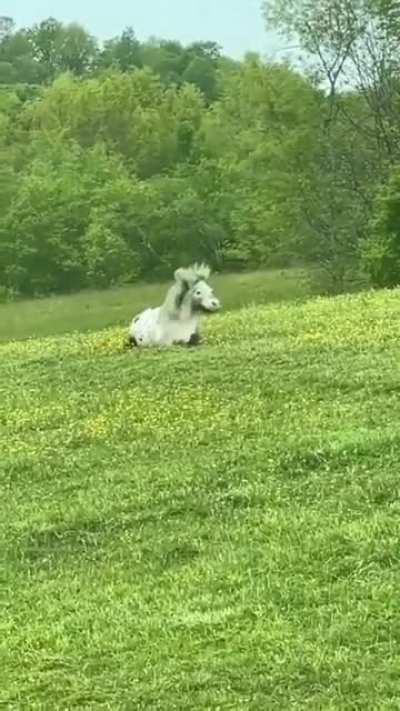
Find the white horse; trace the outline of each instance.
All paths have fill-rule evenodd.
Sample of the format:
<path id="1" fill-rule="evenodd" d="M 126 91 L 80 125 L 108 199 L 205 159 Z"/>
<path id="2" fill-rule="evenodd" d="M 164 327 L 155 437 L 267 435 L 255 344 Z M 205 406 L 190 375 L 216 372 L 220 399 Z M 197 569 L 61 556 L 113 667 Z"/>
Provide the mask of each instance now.
<path id="1" fill-rule="evenodd" d="M 161 307 L 147 309 L 134 318 L 129 329 L 129 345 L 141 347 L 150 346 L 171 346 L 177 344 L 196 345 L 200 342 L 199 329 L 199 324 L 201 313 L 212 313 L 219 310 L 220 304 L 208 282 L 211 270 L 205 265 L 196 265 L 192 267 L 177 269 L 174 275 L 175 282 L 168 292 L 165 300 Z"/>

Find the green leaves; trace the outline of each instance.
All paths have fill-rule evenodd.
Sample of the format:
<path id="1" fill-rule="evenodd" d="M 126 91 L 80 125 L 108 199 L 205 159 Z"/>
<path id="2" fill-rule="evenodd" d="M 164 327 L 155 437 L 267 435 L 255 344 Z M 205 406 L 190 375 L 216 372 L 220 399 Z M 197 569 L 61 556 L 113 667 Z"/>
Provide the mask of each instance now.
<path id="1" fill-rule="evenodd" d="M 49 18 L 29 30 L 27 34 L 35 59 L 46 68 L 48 78 L 52 78 L 61 72 L 69 71 L 81 75 L 88 71 L 96 61 L 98 52 L 97 41 L 86 32 L 81 26 L 76 23 L 64 25 L 53 18 Z"/>
<path id="2" fill-rule="evenodd" d="M 68 75 L 62 75 L 45 91 L 41 102 L 32 105 L 26 114 L 32 128 L 41 132 L 61 132 L 84 148 L 89 148 L 100 142 L 105 143 L 109 150 L 117 152 L 138 175 L 146 178 L 170 168 L 180 156 L 179 135 L 182 129 L 180 120 L 188 106 L 189 115 L 201 111 L 201 99 L 185 90 L 165 90 L 156 76 L 146 69 L 126 74 L 113 70 L 98 78 L 79 81 Z"/>
<path id="3" fill-rule="evenodd" d="M 363 245 L 362 256 L 363 265 L 370 277 L 373 284 L 380 287 L 390 287 L 397 286 L 400 282 L 400 168 L 397 164 L 391 172 L 388 184 L 380 189 L 374 203 L 374 211 L 370 223 L 370 229 L 368 238 Z"/>
<path id="4" fill-rule="evenodd" d="M 311 71 L 310 77 L 282 63 L 268 64 L 252 53 L 239 63 L 224 57 L 214 42 L 199 42 L 186 46 L 177 41 L 156 40 L 140 43 L 131 27 L 100 47 L 83 28 L 49 19 L 31 29 L 17 31 L 4 19 L 0 39 L 0 82 L 21 82 L 12 87 L 0 86 L 0 253 L 0 285 L 27 293 L 68 289 L 154 275 L 164 278 L 178 263 L 204 258 L 215 267 L 242 269 L 311 261 L 323 268 L 324 282 L 341 291 L 365 258 L 365 240 L 376 207 L 374 200 L 378 187 L 385 184 L 390 167 L 399 163 L 398 12 L 392 0 L 324 0 L 320 4 L 307 0 L 269 0 L 263 3 L 267 20 L 298 39 Z"/>

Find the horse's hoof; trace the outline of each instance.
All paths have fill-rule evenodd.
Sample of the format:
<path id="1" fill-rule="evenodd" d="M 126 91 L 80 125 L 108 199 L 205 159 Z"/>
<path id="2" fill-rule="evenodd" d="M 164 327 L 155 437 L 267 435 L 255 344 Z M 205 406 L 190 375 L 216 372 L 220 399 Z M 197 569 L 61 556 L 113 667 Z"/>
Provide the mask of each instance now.
<path id="1" fill-rule="evenodd" d="M 192 334 L 187 344 L 190 347 L 199 345 L 201 339 L 200 338 L 200 334 L 196 332 Z"/>
<path id="2" fill-rule="evenodd" d="M 130 349 L 138 347 L 138 344 L 134 336 L 129 336 L 128 340 L 125 343 L 125 347 L 126 349 Z"/>

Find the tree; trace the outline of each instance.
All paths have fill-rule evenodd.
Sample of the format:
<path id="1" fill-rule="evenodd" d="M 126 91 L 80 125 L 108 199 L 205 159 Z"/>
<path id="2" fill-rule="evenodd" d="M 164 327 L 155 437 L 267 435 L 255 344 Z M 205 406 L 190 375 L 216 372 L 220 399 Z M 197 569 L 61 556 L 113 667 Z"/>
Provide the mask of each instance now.
<path id="1" fill-rule="evenodd" d="M 83 237 L 83 257 L 86 274 L 86 280 L 89 285 L 97 288 L 134 280 L 140 272 L 137 257 L 130 249 L 123 237 L 113 230 L 109 223 L 111 222 L 110 215 L 100 208 L 93 215 L 90 223 Z"/>
<path id="2" fill-rule="evenodd" d="M 0 16 L 0 42 L 2 42 L 5 38 L 9 36 L 13 33 L 15 25 L 13 19 L 7 16 Z"/>
<path id="3" fill-rule="evenodd" d="M 0 42 L 0 83 L 5 84 L 19 83 L 38 84 L 46 77 L 46 73 L 45 69 L 40 63 L 35 60 L 33 50 L 26 31 L 22 30 L 5 35 Z"/>
<path id="4" fill-rule="evenodd" d="M 182 75 L 182 81 L 193 84 L 200 89 L 209 103 L 213 102 L 217 97 L 217 80 L 216 69 L 212 60 L 211 60 L 206 57 L 197 56 L 192 59 L 185 70 Z"/>
<path id="5" fill-rule="evenodd" d="M 135 35 L 134 31 L 130 26 L 122 32 L 121 36 L 112 39 L 105 42 L 99 57 L 99 67 L 104 68 L 116 67 L 124 72 L 128 71 L 134 68 L 141 68 L 142 64 L 141 46 Z"/>
<path id="6" fill-rule="evenodd" d="M 321 82 L 328 88 L 331 108 L 330 121 L 337 115 L 341 89 L 351 86 L 365 102 L 373 122 L 368 126 L 369 140 L 375 140 L 378 161 L 381 170 L 387 161 L 396 161 L 399 149 L 397 116 L 399 105 L 398 94 L 399 84 L 398 80 L 400 39 L 400 14 L 397 0 L 325 0 L 315 3 L 310 0 L 265 0 L 264 9 L 267 22 L 288 34 L 297 37 L 309 60 L 317 69 Z M 360 124 L 360 130 L 366 131 Z"/>
<path id="7" fill-rule="evenodd" d="M 96 62 L 98 51 L 97 42 L 86 30 L 76 23 L 64 25 L 53 18 L 49 18 L 28 31 L 28 37 L 32 47 L 35 59 L 45 68 L 48 78 L 52 78 L 60 73 L 68 71 L 81 75 L 90 70 Z"/>
<path id="8" fill-rule="evenodd" d="M 321 196 L 318 220 L 314 220 L 316 227 L 315 234 L 333 270 L 340 264 L 340 270 L 354 262 L 368 231 L 368 225 L 372 215 L 374 194 L 378 185 L 386 179 L 388 165 L 396 163 L 399 157 L 400 135 L 398 122 L 399 96 L 399 23 L 398 4 L 390 0 L 327 0 L 316 3 L 309 0 L 264 0 L 266 22 L 299 42 L 309 69 L 324 91 L 326 98 L 325 116 L 318 141 L 321 148 L 320 167 L 317 172 L 318 180 L 313 182 L 317 189 L 309 193 L 314 199 L 319 192 Z M 305 201 L 304 207 L 309 213 L 309 201 Z"/>
<path id="9" fill-rule="evenodd" d="M 199 136 L 199 152 L 218 163 L 221 182 L 218 191 L 223 193 L 228 208 L 230 225 L 226 230 L 229 236 L 225 251 L 230 263 L 239 266 L 281 263 L 310 252 L 310 228 L 306 221 L 301 207 L 304 201 L 304 179 L 317 183 L 316 170 L 319 148 L 316 138 L 323 115 L 323 98 L 304 77 L 284 66 L 267 66 L 260 59 L 250 57 L 236 71 L 227 73 L 224 80 L 221 99 L 205 117 Z"/>
<path id="10" fill-rule="evenodd" d="M 370 233 L 362 248 L 362 259 L 363 265 L 370 277 L 373 284 L 378 287 L 394 287 L 400 285 L 400 166 L 395 166 L 392 170 L 387 183 L 378 192 L 374 202 L 374 212 L 370 224 Z"/>
<path id="11" fill-rule="evenodd" d="M 141 44 L 130 27 L 102 47 L 82 28 L 50 19 L 30 29 L 17 30 L 6 24 L 0 44 L 0 233 L 0 288 L 27 294 L 46 293 L 169 275 L 177 262 L 204 259 L 220 269 L 244 269 L 306 261 L 321 266 L 335 291 L 345 288 L 348 273 L 357 269 L 361 258 L 376 282 L 389 267 L 382 257 L 383 245 L 395 264 L 397 234 L 381 205 L 390 175 L 390 200 L 396 201 L 395 173 L 399 164 L 400 131 L 396 116 L 400 94 L 396 70 L 399 17 L 391 0 L 322 1 L 321 6 L 308 0 L 268 0 L 267 5 L 282 29 L 296 33 L 307 62 L 307 72 L 296 71 L 284 63 L 265 63 L 258 55 L 249 54 L 239 63 L 222 56 L 216 43 L 200 42 L 185 46 L 178 42 L 154 40 Z M 367 25 L 363 25 L 362 7 L 368 8 Z M 376 66 L 375 55 L 386 60 Z M 372 54 L 370 38 L 376 39 Z"/>
<path id="12" fill-rule="evenodd" d="M 138 70 L 128 73 L 122 73 L 114 70 L 95 78 L 79 81 L 68 75 L 61 76 L 43 93 L 42 101 L 32 105 L 25 115 L 33 130 L 59 133 L 60 131 L 83 147 L 93 146 L 100 141 L 106 143 L 110 150 L 118 152 L 139 176 L 146 178 L 170 168 L 190 150 L 191 135 L 197 126 L 190 127 L 190 121 L 199 122 L 199 114 L 203 109 L 201 99 L 196 92 L 173 88 L 165 89 L 158 78 L 148 70 Z"/>
<path id="13" fill-rule="evenodd" d="M 13 193 L 0 222 L 0 283 L 22 294 L 49 293 L 56 291 L 68 291 L 92 284 L 96 276 L 103 287 L 137 272 L 137 261 L 134 246 L 129 240 L 129 207 L 133 201 L 136 185 L 117 158 L 109 155 L 104 147 L 99 145 L 87 151 L 82 150 L 76 143 L 52 136 L 36 138 L 33 147 L 35 157 L 13 186 Z"/>

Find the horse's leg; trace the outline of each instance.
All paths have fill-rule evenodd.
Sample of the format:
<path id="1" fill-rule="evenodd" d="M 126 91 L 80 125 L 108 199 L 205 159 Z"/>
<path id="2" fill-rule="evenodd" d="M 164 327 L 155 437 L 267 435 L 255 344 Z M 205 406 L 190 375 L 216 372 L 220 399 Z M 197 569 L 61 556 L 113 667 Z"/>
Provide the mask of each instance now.
<path id="1" fill-rule="evenodd" d="M 130 349 L 138 347 L 139 344 L 133 335 L 129 335 L 128 339 L 125 342 L 125 347 L 126 349 Z"/>
<path id="2" fill-rule="evenodd" d="M 200 334 L 198 330 L 197 330 L 193 333 L 192 333 L 187 344 L 188 347 L 192 347 L 197 346 L 200 344 L 201 340 Z"/>

